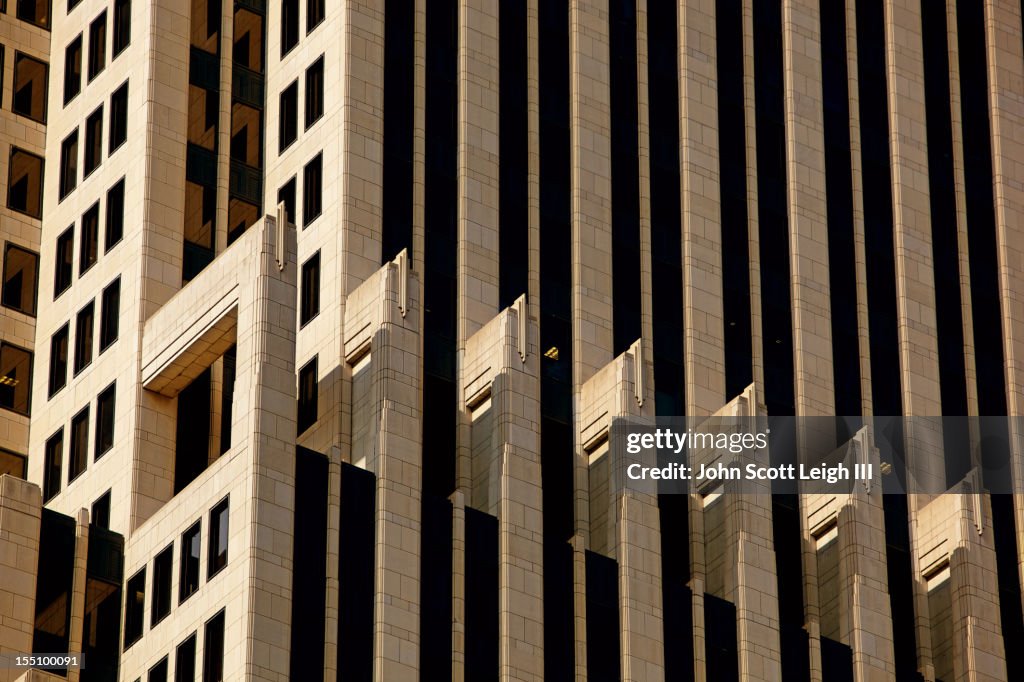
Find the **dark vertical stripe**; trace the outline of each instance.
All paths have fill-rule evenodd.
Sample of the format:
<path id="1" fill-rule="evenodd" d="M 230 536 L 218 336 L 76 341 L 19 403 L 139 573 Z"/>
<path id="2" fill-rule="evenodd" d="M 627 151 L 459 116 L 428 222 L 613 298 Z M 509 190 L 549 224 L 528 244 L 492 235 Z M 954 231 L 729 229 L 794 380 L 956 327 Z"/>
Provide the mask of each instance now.
<path id="1" fill-rule="evenodd" d="M 373 659 L 375 576 L 376 478 L 373 473 L 343 462 L 341 468 L 339 551 L 338 642 L 338 681 L 372 681 Z"/>
<path id="2" fill-rule="evenodd" d="M 465 593 L 466 597 L 465 642 L 465 679 L 470 680 L 497 680 L 499 675 L 499 566 L 498 519 L 481 511 L 466 507 Z"/>
<path id="3" fill-rule="evenodd" d="M 499 201 L 500 219 L 499 246 L 499 307 L 503 309 L 509 306 L 520 296 L 528 291 L 528 268 L 529 226 L 527 181 L 528 175 L 527 60 L 526 0 L 504 0 L 500 4 L 499 31 L 499 79 L 500 101 L 499 131 L 500 161 L 499 179 L 500 187 Z"/>
<path id="4" fill-rule="evenodd" d="M 414 4 L 405 0 L 385 0 L 385 19 L 383 105 L 383 178 L 382 201 L 382 264 L 391 261 L 404 248 L 412 255 L 413 170 L 414 39 Z"/>
<path id="5" fill-rule="evenodd" d="M 421 605 L 420 660 L 420 680 L 446 680 L 452 677 L 451 653 L 452 649 L 452 504 L 446 499 L 434 496 L 424 496 L 422 509 L 421 578 L 420 591 Z"/>
<path id="6" fill-rule="evenodd" d="M 621 680 L 618 564 L 616 560 L 587 550 L 585 555 L 586 591 L 587 679 L 593 682 L 612 682 Z"/>
<path id="7" fill-rule="evenodd" d="M 328 460 L 323 455 L 301 447 L 296 448 L 295 490 L 302 493 L 295 496 L 294 521 L 294 551 L 293 556 L 290 679 L 311 679 L 318 675 L 322 677 L 324 664 L 327 541 Z"/>
<path id="8" fill-rule="evenodd" d="M 707 679 L 713 682 L 739 682 L 737 633 L 736 632 L 736 608 L 731 602 L 707 593 L 704 594 L 706 643 Z"/>

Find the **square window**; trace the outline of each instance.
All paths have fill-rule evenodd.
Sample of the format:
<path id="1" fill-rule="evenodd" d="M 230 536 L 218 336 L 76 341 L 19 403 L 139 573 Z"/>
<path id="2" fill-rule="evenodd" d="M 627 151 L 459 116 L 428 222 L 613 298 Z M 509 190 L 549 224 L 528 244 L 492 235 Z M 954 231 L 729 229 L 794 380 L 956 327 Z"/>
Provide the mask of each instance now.
<path id="1" fill-rule="evenodd" d="M 288 182 L 279 189 L 277 198 L 278 204 L 283 202 L 285 206 L 286 215 L 288 222 L 294 225 L 297 221 L 296 208 L 296 178 L 294 175 Z"/>
<path id="2" fill-rule="evenodd" d="M 168 682 L 168 657 L 165 656 L 154 666 L 148 671 L 147 682 Z"/>
<path id="3" fill-rule="evenodd" d="M 83 37 L 80 33 L 67 47 L 65 51 L 64 74 L 64 104 L 66 105 L 81 91 L 82 58 L 83 48 Z"/>
<path id="4" fill-rule="evenodd" d="M 71 286 L 73 275 L 74 226 L 70 226 L 58 237 L 56 247 L 54 294 L 55 299 Z"/>
<path id="5" fill-rule="evenodd" d="M 48 30 L 50 26 L 51 3 L 50 0 L 17 0 L 17 18 L 24 21 Z"/>
<path id="6" fill-rule="evenodd" d="M 60 199 L 65 198 L 70 192 L 74 190 L 77 184 L 78 140 L 78 131 L 77 129 L 62 141 L 60 161 L 59 194 Z"/>
<path id="7" fill-rule="evenodd" d="M 224 678 L 224 642 L 225 612 L 223 609 L 205 624 L 204 643 L 203 682 L 223 682 Z"/>
<path id="8" fill-rule="evenodd" d="M 325 0 L 307 0 L 307 35 L 325 19 Z"/>
<path id="9" fill-rule="evenodd" d="M 176 650 L 175 682 L 194 682 L 196 669 L 196 633 L 194 633 L 178 646 Z"/>
<path id="10" fill-rule="evenodd" d="M 30 412 L 31 395 L 32 355 L 30 351 L 8 343 L 4 342 L 0 344 L 0 408 L 7 409 L 16 413 L 28 416 Z"/>
<path id="11" fill-rule="evenodd" d="M 49 368 L 48 397 L 51 397 L 66 385 L 67 379 L 69 332 L 69 325 L 66 324 L 52 336 L 49 361 Z"/>
<path id="12" fill-rule="evenodd" d="M 151 611 L 151 628 L 153 627 L 169 614 L 171 609 L 171 593 L 173 562 L 173 542 L 156 556 L 153 565 L 153 581 Z"/>
<path id="13" fill-rule="evenodd" d="M 279 103 L 279 153 L 289 147 L 297 138 L 298 79 L 296 79 L 280 94 Z"/>
<path id="14" fill-rule="evenodd" d="M 106 46 L 105 42 L 106 38 L 106 27 L 107 15 L 105 10 L 91 23 L 89 33 L 89 71 L 88 73 L 90 81 L 98 75 L 105 68 Z"/>
<path id="15" fill-rule="evenodd" d="M 86 138 L 83 165 L 83 175 L 87 176 L 102 163 L 103 110 L 102 105 L 88 117 L 86 124 Z"/>
<path id="16" fill-rule="evenodd" d="M 15 51 L 12 111 L 16 113 L 41 123 L 46 123 L 46 104 L 48 80 L 48 65 L 44 62 Z"/>
<path id="17" fill-rule="evenodd" d="M 39 156 L 12 146 L 9 163 L 8 190 L 7 206 L 12 210 L 36 218 L 41 218 L 42 199 L 43 159 Z"/>
<path id="18" fill-rule="evenodd" d="M 143 631 L 143 625 L 146 582 L 146 570 L 144 566 L 126 582 L 124 629 L 124 651 L 141 638 Z"/>
<path id="19" fill-rule="evenodd" d="M 200 579 L 201 521 L 198 521 L 182 535 L 179 583 L 179 603 L 183 602 L 198 590 Z"/>
<path id="20" fill-rule="evenodd" d="M 87 469 L 88 461 L 89 426 L 89 407 L 87 406 L 72 418 L 69 451 L 68 485 Z"/>
<path id="21" fill-rule="evenodd" d="M 97 202 L 86 211 L 82 218 L 79 260 L 79 273 L 83 274 L 96 263 L 98 256 L 99 226 L 99 203 Z"/>
<path id="22" fill-rule="evenodd" d="M 97 396 L 97 415 L 96 438 L 94 461 L 98 460 L 113 447 L 114 441 L 115 417 L 116 384 L 112 384 Z"/>
<path id="23" fill-rule="evenodd" d="M 305 97 L 305 126 L 307 130 L 318 120 L 323 116 L 324 110 L 324 57 L 322 56 L 307 69 L 305 79 L 306 90 Z"/>
<path id="24" fill-rule="evenodd" d="M 0 448 L 0 476 L 7 474 L 24 480 L 27 479 L 27 467 L 28 459 L 26 455 L 22 455 L 11 451 L 4 448 Z"/>
<path id="25" fill-rule="evenodd" d="M 28 315 L 35 316 L 37 303 L 37 284 L 39 261 L 38 254 L 8 242 L 4 253 L 2 299 L 2 305 Z"/>
<path id="26" fill-rule="evenodd" d="M 131 4 L 130 0 L 115 0 L 114 5 L 114 10 L 112 46 L 113 57 L 115 58 L 130 44 L 131 34 Z"/>
<path id="27" fill-rule="evenodd" d="M 45 460 L 43 490 L 43 501 L 47 502 L 58 494 L 61 489 L 63 443 L 63 427 L 47 440 L 45 447 Z"/>
<path id="28" fill-rule="evenodd" d="M 318 154 L 315 158 L 306 165 L 304 169 L 303 202 L 303 227 L 309 226 L 322 213 L 322 154 Z"/>
<path id="29" fill-rule="evenodd" d="M 226 566 L 228 558 L 229 508 L 229 501 L 226 497 L 210 511 L 210 541 L 208 561 L 208 580 Z"/>
<path id="30" fill-rule="evenodd" d="M 101 313 L 99 349 L 101 353 L 117 340 L 119 333 L 120 277 L 119 277 L 104 289 L 101 298 Z"/>
<path id="31" fill-rule="evenodd" d="M 111 490 L 108 490 L 99 498 L 93 503 L 90 518 L 92 524 L 100 528 L 106 529 L 110 529 L 110 516 Z"/>
<path id="32" fill-rule="evenodd" d="M 123 238 L 125 190 L 125 179 L 123 178 L 107 191 L 105 242 L 105 252 L 109 252 L 111 248 Z"/>
<path id="33" fill-rule="evenodd" d="M 282 0 L 281 7 L 281 56 L 283 57 L 293 48 L 297 45 L 299 38 L 299 0 Z"/>
<path id="34" fill-rule="evenodd" d="M 300 326 L 308 322 L 319 313 L 320 275 L 320 253 L 319 251 L 302 265 L 301 281 Z"/>
<path id="35" fill-rule="evenodd" d="M 127 137 L 128 99 L 128 83 L 127 81 L 111 95 L 110 112 L 109 154 L 118 148 L 126 141 Z"/>
<path id="36" fill-rule="evenodd" d="M 94 324 L 94 303 L 90 302 L 78 314 L 76 320 L 74 364 L 74 371 L 76 375 L 91 363 L 92 359 Z"/>
<path id="37" fill-rule="evenodd" d="M 303 433 L 317 421 L 318 415 L 318 378 L 317 373 L 318 357 L 314 356 L 299 372 L 299 384 L 297 430 L 299 434 Z"/>

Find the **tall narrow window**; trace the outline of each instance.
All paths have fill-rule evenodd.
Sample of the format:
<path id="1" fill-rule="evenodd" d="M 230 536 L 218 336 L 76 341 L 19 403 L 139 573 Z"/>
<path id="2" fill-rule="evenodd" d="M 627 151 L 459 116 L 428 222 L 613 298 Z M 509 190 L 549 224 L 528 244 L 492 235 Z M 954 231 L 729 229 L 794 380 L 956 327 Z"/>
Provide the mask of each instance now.
<path id="1" fill-rule="evenodd" d="M 171 592 L 173 561 L 173 551 L 174 547 L 173 543 L 168 546 L 155 557 L 153 565 L 153 580 L 150 627 L 152 628 L 170 613 L 171 605 Z"/>
<path id="2" fill-rule="evenodd" d="M 46 123 L 46 106 L 48 75 L 48 67 L 46 63 L 16 51 L 14 61 L 14 74 L 12 111 L 16 113 L 41 123 Z"/>
<path id="3" fill-rule="evenodd" d="M 208 561 L 208 580 L 226 566 L 228 559 L 229 507 L 229 499 L 225 498 L 210 511 L 210 539 Z"/>
<path id="4" fill-rule="evenodd" d="M 66 105 L 81 91 L 82 58 L 83 48 L 83 37 L 80 33 L 67 47 L 65 51 L 64 72 L 64 104 Z"/>
<path id="5" fill-rule="evenodd" d="M 88 459 L 89 426 L 90 411 L 88 405 L 72 418 L 69 449 L 69 459 L 68 480 L 69 484 L 87 469 Z"/>
<path id="6" fill-rule="evenodd" d="M 74 365 L 74 371 L 76 375 L 91 363 L 92 359 L 94 326 L 94 303 L 90 302 L 78 314 L 76 319 Z"/>
<path id="7" fill-rule="evenodd" d="M 131 0 L 115 0 L 114 7 L 112 46 L 112 58 L 116 58 L 130 43 L 131 37 Z"/>
<path id="8" fill-rule="evenodd" d="M 5 342 L 0 344 L 0 407 L 24 415 L 29 415 L 31 398 L 30 398 L 32 363 L 32 352 Z"/>
<path id="9" fill-rule="evenodd" d="M 281 5 L 281 53 L 282 57 L 298 44 L 299 37 L 299 4 L 298 0 L 282 0 Z"/>
<path id="10" fill-rule="evenodd" d="M 279 100 L 279 153 L 289 147 L 297 138 L 298 79 L 297 79 L 281 92 Z"/>
<path id="11" fill-rule="evenodd" d="M 146 579 L 146 570 L 144 566 L 126 582 L 124 629 L 124 649 L 126 650 L 141 638 L 143 632 Z"/>
<path id="12" fill-rule="evenodd" d="M 112 448 L 114 443 L 116 384 L 111 384 L 98 395 L 97 404 L 96 439 L 94 457 L 94 461 L 99 459 Z"/>
<path id="13" fill-rule="evenodd" d="M 123 178 L 107 191 L 105 242 L 105 252 L 107 252 L 122 239 L 124 222 L 125 190 L 125 179 Z"/>
<path id="14" fill-rule="evenodd" d="M 107 490 L 104 494 L 99 497 L 93 504 L 91 509 L 90 520 L 92 524 L 100 528 L 106 529 L 110 529 L 110 516 L 111 490 Z"/>
<path id="15" fill-rule="evenodd" d="M 323 116 L 324 110 L 324 57 L 322 56 L 307 69 L 305 80 L 305 128 L 308 129 Z"/>
<path id="16" fill-rule="evenodd" d="M 62 427 L 46 441 L 45 448 L 45 457 L 43 491 L 43 501 L 47 502 L 58 494 L 61 490 L 63 447 L 63 441 L 64 433 Z"/>
<path id="17" fill-rule="evenodd" d="M 112 152 L 127 140 L 128 96 L 128 83 L 127 81 L 111 95 L 110 110 L 110 127 L 108 147 L 108 154 Z"/>
<path id="18" fill-rule="evenodd" d="M 106 61 L 106 27 L 107 15 L 105 11 L 91 23 L 89 34 L 89 51 L 88 76 L 90 81 L 105 69 Z"/>
<path id="19" fill-rule="evenodd" d="M 293 224 L 297 224 L 296 205 L 296 177 L 294 176 L 278 190 L 278 203 L 284 202 L 288 221 Z"/>
<path id="20" fill-rule="evenodd" d="M 307 34 L 316 28 L 325 18 L 325 0 L 307 0 L 307 11 L 306 15 L 307 21 Z"/>
<path id="21" fill-rule="evenodd" d="M 87 176 L 102 163 L 103 112 L 103 107 L 99 106 L 88 118 L 86 122 L 86 135 L 83 164 L 83 177 Z"/>
<path id="22" fill-rule="evenodd" d="M 194 682 L 195 678 L 196 658 L 196 633 L 192 633 L 185 641 L 178 645 L 176 650 L 175 667 L 175 682 Z"/>
<path id="23" fill-rule="evenodd" d="M 66 385 L 67 377 L 69 334 L 69 325 L 66 324 L 52 336 L 49 363 L 49 398 Z"/>
<path id="24" fill-rule="evenodd" d="M 224 682 L 224 666 L 223 662 L 224 652 L 224 640 L 225 612 L 222 610 L 205 624 L 204 643 L 203 682 Z"/>
<path id="25" fill-rule="evenodd" d="M 300 313 L 300 325 L 304 325 L 319 313 L 320 275 L 320 253 L 319 251 L 302 265 Z"/>
<path id="26" fill-rule="evenodd" d="M 62 141 L 60 160 L 59 195 L 61 200 L 76 188 L 77 182 L 78 144 L 78 133 L 77 129 Z"/>
<path id="27" fill-rule="evenodd" d="M 197 521 L 194 525 L 189 528 L 182 536 L 179 581 L 179 603 L 183 602 L 198 590 L 200 578 L 201 521 Z"/>
<path id="28" fill-rule="evenodd" d="M 101 301 L 101 315 L 99 348 L 100 354 L 117 340 L 119 332 L 120 281 L 119 277 L 103 290 Z"/>
<path id="29" fill-rule="evenodd" d="M 303 190 L 303 224 L 304 228 L 313 222 L 322 213 L 322 154 L 319 154 L 304 167 Z"/>
<path id="30" fill-rule="evenodd" d="M 73 274 L 74 228 L 72 225 L 58 237 L 56 247 L 54 293 L 54 298 L 56 298 L 71 286 Z"/>
<path id="31" fill-rule="evenodd" d="M 147 682 L 168 682 L 168 657 L 164 656 L 160 661 L 149 670 L 147 678 Z"/>
<path id="32" fill-rule="evenodd" d="M 38 254 L 8 242 L 4 252 L 2 300 L 3 306 L 32 316 L 36 315 L 38 266 L 39 260 Z"/>
<path id="33" fill-rule="evenodd" d="M 318 411 L 318 380 L 317 373 L 318 357 L 315 357 L 299 370 L 299 384 L 297 430 L 300 435 L 317 421 Z"/>
<path id="34" fill-rule="evenodd" d="M 11 210 L 37 218 L 41 217 L 42 199 L 43 158 L 12 146 L 9 163 L 8 188 L 7 205 Z"/>
<path id="35" fill-rule="evenodd" d="M 50 29 L 51 0 L 17 0 L 17 11 L 16 15 L 18 19 L 46 29 Z"/>
<path id="36" fill-rule="evenodd" d="M 83 274 L 96 263 L 98 255 L 99 227 L 99 202 L 90 207 L 82 217 L 79 259 L 79 273 Z"/>

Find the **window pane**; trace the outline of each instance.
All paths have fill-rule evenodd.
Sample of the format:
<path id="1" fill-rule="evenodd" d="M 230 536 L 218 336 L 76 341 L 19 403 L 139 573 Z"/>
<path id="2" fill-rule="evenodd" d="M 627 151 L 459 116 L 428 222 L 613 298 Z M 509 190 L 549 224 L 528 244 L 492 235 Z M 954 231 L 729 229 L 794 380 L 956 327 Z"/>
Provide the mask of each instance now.
<path id="1" fill-rule="evenodd" d="M 111 491 L 109 490 L 93 503 L 90 518 L 92 524 L 100 528 L 106 529 L 110 529 L 110 513 Z"/>
<path id="2" fill-rule="evenodd" d="M 15 55 L 12 111 L 16 113 L 42 123 L 46 122 L 46 106 L 48 71 L 48 67 L 46 63 L 16 51 Z"/>
<path id="3" fill-rule="evenodd" d="M 303 227 L 309 226 L 322 212 L 322 153 L 304 167 L 303 204 Z"/>
<path id="4" fill-rule="evenodd" d="M 90 303 L 78 313 L 76 321 L 75 342 L 74 373 L 77 374 L 91 363 L 92 357 L 94 326 L 94 304 Z"/>
<path id="5" fill-rule="evenodd" d="M 25 415 L 29 415 L 32 363 L 32 355 L 29 351 L 4 342 L 0 347 L 0 407 Z"/>
<path id="6" fill-rule="evenodd" d="M 89 45 L 89 79 L 90 81 L 105 68 L 106 46 L 106 22 L 107 16 L 105 10 L 98 18 L 94 20 L 90 26 Z"/>
<path id="7" fill-rule="evenodd" d="M 97 403 L 96 445 L 94 457 L 95 462 L 114 446 L 115 413 L 116 385 L 112 384 L 98 396 Z"/>
<path id="8" fill-rule="evenodd" d="M 203 682 L 223 682 L 224 631 L 225 621 L 225 614 L 222 610 L 205 624 Z"/>
<path id="9" fill-rule="evenodd" d="M 17 18 L 40 27 L 49 29 L 50 25 L 50 11 L 51 5 L 50 0 L 17 0 Z"/>
<path id="10" fill-rule="evenodd" d="M 54 295 L 54 299 L 71 286 L 73 270 L 74 230 L 72 226 L 58 237 L 56 249 Z"/>
<path id="11" fill-rule="evenodd" d="M 219 99 L 217 91 L 206 89 L 190 83 L 189 88 L 189 102 L 188 141 L 210 151 L 216 151 L 216 140 L 217 124 L 219 113 Z"/>
<path id="12" fill-rule="evenodd" d="M 8 207 L 13 210 L 37 218 L 41 217 L 42 195 L 43 158 L 12 146 L 11 150 L 8 183 Z"/>
<path id="13" fill-rule="evenodd" d="M 68 480 L 69 484 L 78 476 L 86 470 L 88 463 L 89 421 L 89 409 L 87 406 L 72 419 L 69 450 L 69 461 Z"/>
<path id="14" fill-rule="evenodd" d="M 64 102 L 65 106 L 69 102 L 80 92 L 81 86 L 82 59 L 83 41 L 81 33 L 68 46 L 65 52 L 64 75 Z"/>
<path id="15" fill-rule="evenodd" d="M 210 515 L 210 544 L 208 562 L 208 577 L 211 577 L 221 570 L 227 564 L 228 554 L 229 500 L 225 499 L 212 509 Z"/>
<path id="16" fill-rule="evenodd" d="M 324 59 L 322 55 L 312 66 L 307 69 L 306 74 L 305 126 L 306 130 L 324 114 Z"/>
<path id="17" fill-rule="evenodd" d="M 0 447 L 0 476 L 7 474 L 19 478 L 26 479 L 27 475 L 27 456 L 19 454 Z"/>
<path id="18" fill-rule="evenodd" d="M 86 122 L 86 140 L 84 153 L 83 172 L 86 177 L 102 163 L 103 106 L 101 106 L 90 115 Z"/>
<path id="19" fill-rule="evenodd" d="M 229 201 L 229 213 L 228 218 L 229 229 L 227 239 L 227 243 L 230 245 L 260 218 L 258 207 L 245 201 L 232 197 Z"/>
<path id="20" fill-rule="evenodd" d="M 196 656 L 196 634 L 194 633 L 178 646 L 176 651 L 175 682 L 194 682 L 195 678 Z"/>
<path id="21" fill-rule="evenodd" d="M 279 152 L 290 146 L 297 138 L 297 116 L 298 94 L 298 80 L 294 80 L 280 95 L 279 127 Z"/>
<path id="22" fill-rule="evenodd" d="M 130 0 L 115 0 L 114 6 L 113 35 L 113 56 L 115 57 L 130 44 L 131 34 L 131 7 Z"/>
<path id="23" fill-rule="evenodd" d="M 147 678 L 147 682 L 167 682 L 168 678 L 168 659 L 166 656 L 150 669 Z"/>
<path id="24" fill-rule="evenodd" d="M 294 224 L 297 222 L 296 207 L 296 177 L 293 176 L 286 184 L 279 189 L 278 194 L 278 203 L 284 202 L 288 222 Z"/>
<path id="25" fill-rule="evenodd" d="M 120 241 L 123 235 L 124 216 L 125 182 L 123 178 L 107 192 L 106 217 L 105 251 L 109 252 L 110 249 Z"/>
<path id="26" fill-rule="evenodd" d="M 263 72 L 263 35 L 264 19 L 260 15 L 245 9 L 236 9 L 234 16 L 234 33 L 233 60 L 236 64 L 257 72 Z"/>
<path id="27" fill-rule="evenodd" d="M 303 265 L 301 283 L 300 320 L 300 324 L 305 324 L 319 313 L 320 267 L 320 253 L 318 252 Z"/>
<path id="28" fill-rule="evenodd" d="M 153 567 L 153 589 L 151 609 L 151 628 L 169 614 L 171 607 L 171 588 L 173 561 L 173 543 L 155 557 Z"/>
<path id="29" fill-rule="evenodd" d="M 142 569 L 128 580 L 126 588 L 126 598 L 124 647 L 125 651 L 134 643 L 141 638 L 143 630 L 143 618 L 145 597 L 146 569 Z"/>
<path id="30" fill-rule="evenodd" d="M 281 29 L 281 53 L 283 57 L 286 54 L 298 43 L 299 35 L 299 11 L 298 0 L 282 0 Z"/>
<path id="31" fill-rule="evenodd" d="M 38 255 L 32 252 L 12 244 L 8 243 L 4 255 L 2 299 L 2 305 L 33 316 L 36 314 L 37 283 L 38 271 Z"/>
<path id="32" fill-rule="evenodd" d="M 78 138 L 78 132 L 76 130 L 64 140 L 61 147 L 59 195 L 61 200 L 77 186 Z"/>
<path id="33" fill-rule="evenodd" d="M 299 372 L 299 388 L 297 425 L 298 433 L 301 434 L 316 422 L 318 414 L 317 375 L 317 357 L 313 357 Z"/>
<path id="34" fill-rule="evenodd" d="M 211 54 L 219 54 L 219 33 L 221 18 L 221 0 L 192 0 L 192 6 L 190 15 L 191 31 L 191 45 Z"/>
<path id="35" fill-rule="evenodd" d="M 126 141 L 127 135 L 128 93 L 128 84 L 126 81 L 122 86 L 115 91 L 111 97 L 109 152 L 112 152 L 119 147 L 122 143 Z"/>
<path id="36" fill-rule="evenodd" d="M 199 567 L 201 543 L 201 522 L 197 522 L 182 535 L 181 552 L 179 603 L 183 602 L 198 589 L 200 578 Z"/>
<path id="37" fill-rule="evenodd" d="M 84 273 L 96 262 L 98 255 L 99 223 L 99 203 L 97 202 L 86 211 L 82 218 L 80 248 L 80 274 Z"/>
<path id="38" fill-rule="evenodd" d="M 100 334 L 100 353 L 118 339 L 119 330 L 120 277 L 105 288 L 102 295 Z"/>
<path id="39" fill-rule="evenodd" d="M 69 325 L 65 324 L 58 332 L 54 334 L 51 340 L 49 375 L 49 396 L 51 397 L 58 391 L 66 385 L 67 377 L 69 333 Z"/>
<path id="40" fill-rule="evenodd" d="M 231 160 L 243 163 L 254 168 L 262 168 L 262 151 L 261 147 L 262 125 L 262 115 L 259 110 L 236 102 L 232 107 L 231 124 L 232 133 L 230 151 Z"/>
<path id="41" fill-rule="evenodd" d="M 307 34 L 322 22 L 325 16 L 325 0 L 307 0 Z"/>
<path id="42" fill-rule="evenodd" d="M 63 429 L 60 430 L 48 439 L 45 446 L 45 460 L 43 490 L 44 502 L 48 501 L 58 494 L 61 488 L 62 472 L 63 440 Z"/>

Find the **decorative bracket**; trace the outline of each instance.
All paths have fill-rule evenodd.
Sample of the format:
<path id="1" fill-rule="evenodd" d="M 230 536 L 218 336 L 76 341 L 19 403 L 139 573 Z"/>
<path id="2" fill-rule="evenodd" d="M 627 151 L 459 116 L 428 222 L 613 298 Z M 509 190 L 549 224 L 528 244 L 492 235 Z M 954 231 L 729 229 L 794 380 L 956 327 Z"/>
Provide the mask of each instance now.
<path id="1" fill-rule="evenodd" d="M 279 202 L 277 206 L 276 225 L 276 234 L 275 257 L 279 271 L 283 271 L 286 265 L 285 246 L 285 233 L 287 222 L 287 212 L 284 202 Z"/>
<path id="2" fill-rule="evenodd" d="M 408 309 L 408 254 L 407 249 L 402 249 L 395 258 L 394 261 L 398 269 L 399 287 L 399 297 L 398 304 L 400 313 L 403 318 L 406 316 Z"/>
<path id="3" fill-rule="evenodd" d="M 527 316 L 526 295 L 524 294 L 518 297 L 511 306 L 516 313 L 517 317 L 517 348 L 521 361 L 525 362 L 527 355 Z"/>
<path id="4" fill-rule="evenodd" d="M 630 351 L 633 356 L 634 364 L 634 391 L 638 406 L 642 407 L 644 403 L 644 380 L 645 370 L 644 363 L 642 339 L 637 339 L 631 346 Z"/>

